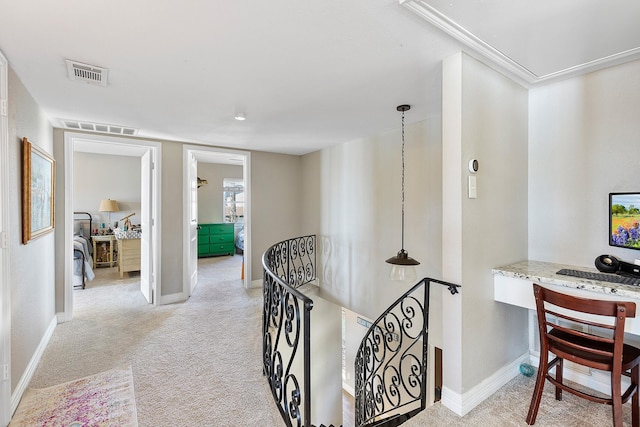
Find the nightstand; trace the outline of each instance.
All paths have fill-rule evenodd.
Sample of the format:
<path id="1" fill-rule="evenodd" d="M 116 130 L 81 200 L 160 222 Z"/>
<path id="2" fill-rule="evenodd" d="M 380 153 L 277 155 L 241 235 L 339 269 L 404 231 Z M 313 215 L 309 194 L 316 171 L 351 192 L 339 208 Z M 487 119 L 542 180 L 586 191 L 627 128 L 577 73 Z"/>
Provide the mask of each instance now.
<path id="1" fill-rule="evenodd" d="M 96 235 L 91 237 L 93 244 L 93 267 L 108 265 L 109 267 L 113 267 L 115 263 L 114 258 L 114 246 L 116 243 L 116 239 L 114 235 Z"/>

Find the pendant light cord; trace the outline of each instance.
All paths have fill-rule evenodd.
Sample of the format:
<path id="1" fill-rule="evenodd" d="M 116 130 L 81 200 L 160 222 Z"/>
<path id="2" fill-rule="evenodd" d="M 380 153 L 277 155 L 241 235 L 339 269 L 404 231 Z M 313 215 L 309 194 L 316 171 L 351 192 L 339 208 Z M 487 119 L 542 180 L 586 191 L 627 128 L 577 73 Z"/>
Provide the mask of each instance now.
<path id="1" fill-rule="evenodd" d="M 402 207 L 401 218 L 401 228 L 402 232 L 401 236 L 401 248 L 404 252 L 404 245 L 405 211 L 405 113 L 406 112 L 402 111 L 402 162 L 401 195 L 401 203 Z"/>
<path id="2" fill-rule="evenodd" d="M 386 260 L 386 262 L 396 266 L 411 267 L 421 264 L 414 259 L 409 257 L 407 252 L 404 248 L 405 232 L 404 234 L 405 222 L 405 112 L 409 110 L 411 106 L 407 104 L 397 106 L 397 111 L 402 112 L 402 127 L 401 140 L 402 144 L 401 157 L 401 249 L 397 254 L 397 255 Z M 392 268 L 392 280 L 404 280 L 402 279 L 394 278 L 395 276 Z"/>

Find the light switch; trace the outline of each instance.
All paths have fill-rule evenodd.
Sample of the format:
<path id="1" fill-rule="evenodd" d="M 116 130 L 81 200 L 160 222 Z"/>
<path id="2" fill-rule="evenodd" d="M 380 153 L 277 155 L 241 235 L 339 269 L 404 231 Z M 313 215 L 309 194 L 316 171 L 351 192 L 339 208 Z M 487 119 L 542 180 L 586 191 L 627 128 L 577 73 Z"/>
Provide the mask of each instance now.
<path id="1" fill-rule="evenodd" d="M 473 199 L 477 198 L 477 185 L 476 176 L 469 176 L 468 179 L 468 198 Z"/>

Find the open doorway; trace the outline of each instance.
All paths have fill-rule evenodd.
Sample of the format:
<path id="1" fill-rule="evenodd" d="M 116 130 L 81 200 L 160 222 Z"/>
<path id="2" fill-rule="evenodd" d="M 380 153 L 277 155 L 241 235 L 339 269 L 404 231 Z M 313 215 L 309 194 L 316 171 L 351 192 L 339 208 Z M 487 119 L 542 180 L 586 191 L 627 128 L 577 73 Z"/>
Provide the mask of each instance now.
<path id="1" fill-rule="evenodd" d="M 67 259 L 65 263 L 65 320 L 71 320 L 73 313 L 73 242 L 74 222 L 72 214 L 74 210 L 74 154 L 79 152 L 95 154 L 134 157 L 140 166 L 140 177 L 139 186 L 141 193 L 139 206 L 140 210 L 138 217 L 142 228 L 140 240 L 140 290 L 148 302 L 158 305 L 156 286 L 159 282 L 159 208 L 160 144 L 124 138 L 117 138 L 101 135 L 65 133 L 65 185 L 67 197 L 65 199 L 65 252 Z M 82 179 L 108 179 L 111 173 L 118 173 L 114 171 L 95 171 L 94 176 Z M 102 220 L 95 227 L 99 230 Z"/>
<path id="2" fill-rule="evenodd" d="M 183 262 L 185 275 L 184 280 L 184 292 L 190 296 L 198 283 L 198 258 L 232 255 L 241 260 L 237 269 L 238 278 L 242 279 L 244 288 L 250 287 L 251 280 L 250 263 L 251 256 L 250 237 L 250 153 L 241 151 L 219 149 L 197 146 L 183 146 L 184 172 L 184 245 L 185 249 Z"/>

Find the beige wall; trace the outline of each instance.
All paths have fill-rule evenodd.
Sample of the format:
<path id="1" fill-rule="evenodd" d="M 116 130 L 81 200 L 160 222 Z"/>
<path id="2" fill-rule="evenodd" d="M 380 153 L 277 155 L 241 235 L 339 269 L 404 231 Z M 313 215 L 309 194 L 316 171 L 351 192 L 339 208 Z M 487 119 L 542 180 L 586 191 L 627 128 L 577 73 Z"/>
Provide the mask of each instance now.
<path id="1" fill-rule="evenodd" d="M 299 179 L 301 159 L 297 156 L 253 152 L 251 161 L 252 169 L 252 231 L 251 240 L 253 254 L 252 265 L 252 280 L 258 280 L 262 278 L 261 255 L 269 245 L 283 239 L 295 236 L 300 232 L 298 210 L 301 184 Z M 182 199 L 183 185 L 182 142 L 154 141 L 161 143 L 162 155 L 161 166 L 162 170 L 161 185 L 161 229 L 162 239 L 161 262 L 161 297 L 182 293 L 183 279 L 182 257 L 183 249 L 182 233 L 183 215 Z M 56 228 L 56 310 L 61 313 L 64 309 L 64 224 L 59 224 Z M 64 131 L 57 129 L 54 132 L 54 143 L 59 170 L 57 183 L 60 197 L 57 201 L 56 208 L 64 216 Z"/>
<path id="2" fill-rule="evenodd" d="M 607 192 L 637 190 L 637 136 L 640 130 L 636 116 L 640 110 L 639 61 L 580 77 L 527 91 L 474 60 L 462 55 L 445 65 L 443 105 L 446 123 L 451 113 L 455 122 L 443 130 L 439 117 L 407 126 L 407 185 L 406 250 L 421 263 L 418 276 L 440 277 L 462 283 L 462 295 L 451 297 L 443 293 L 441 310 L 449 332 L 441 338 L 445 356 L 445 386 L 462 395 L 527 349 L 525 312 L 493 302 L 491 267 L 528 258 L 591 265 L 596 255 L 610 251 L 628 260 L 636 257 L 635 251 L 609 249 L 606 238 Z M 397 253 L 400 235 L 399 196 L 400 180 L 400 132 L 396 130 L 300 157 L 252 152 L 253 280 L 261 279 L 260 255 L 272 243 L 301 234 L 319 233 L 319 273 L 323 294 L 335 302 L 373 319 L 408 287 L 389 282 L 385 259 Z M 63 311 L 64 224 L 58 219 L 55 233 L 22 246 L 19 231 L 10 232 L 9 240 L 12 319 L 12 390 L 23 373 L 54 318 L 54 277 L 55 273 L 55 310 Z M 20 231 L 20 141 L 24 135 L 55 156 L 58 164 L 56 218 L 64 218 L 63 130 L 52 130 L 43 114 L 11 69 L 9 73 L 9 138 L 11 206 L 10 229 Z M 182 284 L 182 205 L 174 201 L 182 199 L 182 143 L 163 142 L 162 267 L 163 295 L 180 291 Z M 478 200 L 466 199 L 466 164 L 471 156 L 479 159 Z M 584 231 L 573 241 L 566 237 Z"/>
<path id="3" fill-rule="evenodd" d="M 444 231 L 442 245 L 444 260 L 443 277 L 463 285 L 459 296 L 444 295 L 443 319 L 447 332 L 443 338 L 443 403 L 461 406 L 455 410 L 465 413 L 473 406 L 464 394 L 527 351 L 527 330 L 526 311 L 494 302 L 492 268 L 527 258 L 527 134 L 528 90 L 464 54 L 458 54 L 445 60 L 443 67 L 443 191 Z M 468 161 L 473 158 L 479 161 L 480 168 L 477 174 L 477 199 L 468 199 Z"/>
<path id="4" fill-rule="evenodd" d="M 529 141 L 529 257 L 536 260 L 557 262 L 580 266 L 594 267 L 594 259 L 601 254 L 612 254 L 631 262 L 640 257 L 640 251 L 608 247 L 608 193 L 640 191 L 640 141 L 640 60 L 630 63 L 606 69 L 580 77 L 532 89 L 530 94 Z"/>
<path id="5" fill-rule="evenodd" d="M 353 393 L 355 354 L 367 329 L 357 323 L 357 317 L 376 319 L 392 303 L 415 283 L 396 283 L 389 280 L 390 265 L 384 261 L 397 253 L 401 245 L 401 133 L 400 126 L 395 130 L 308 154 L 303 157 L 302 229 L 304 234 L 318 233 L 318 271 L 321 293 L 324 297 L 346 308 L 343 327 L 345 351 L 344 382 Z M 422 263 L 417 267 L 418 278 L 428 277 L 441 278 L 442 205 L 441 152 L 441 126 L 440 117 L 406 125 L 406 172 L 405 176 L 406 222 L 405 247 L 410 255 Z M 430 345 L 442 346 L 440 288 L 433 285 L 430 310 Z M 392 108 L 390 114 L 397 114 L 400 123 L 401 116 Z"/>
<path id="6" fill-rule="evenodd" d="M 140 157 L 110 155 L 79 152 L 74 152 L 74 192 L 73 207 L 74 211 L 88 212 L 92 215 L 94 228 L 98 228 L 102 222 L 108 224 L 109 214 L 105 212 L 99 212 L 100 200 L 109 198 L 118 202 L 119 211 L 111 213 L 111 225 L 133 212 L 137 214 L 129 218 L 132 224 L 140 224 L 141 202 L 141 162 Z"/>
<path id="7" fill-rule="evenodd" d="M 318 270 L 322 290 L 325 297 L 355 312 L 374 319 L 413 284 L 391 282 L 389 278 L 390 265 L 384 261 L 397 253 L 401 246 L 401 126 L 387 133 L 340 145 L 303 156 L 303 233 L 317 233 L 319 237 Z M 441 277 L 441 167 L 440 120 L 427 120 L 406 126 L 405 247 L 411 256 L 421 262 L 417 269 L 418 277 Z M 401 117 L 392 106 L 390 114 L 397 114 L 399 126 Z M 411 121 L 410 110 L 407 114 L 407 122 Z"/>
<path id="8" fill-rule="evenodd" d="M 301 235 L 301 215 L 302 209 L 301 196 L 304 187 L 300 178 L 302 171 L 302 161 L 300 156 L 284 155 L 262 152 L 253 152 L 251 156 L 251 244 L 253 253 L 252 258 L 252 280 L 262 280 L 262 254 L 273 244 L 283 240 Z"/>
<path id="9" fill-rule="evenodd" d="M 201 186 L 198 190 L 198 223 L 218 223 L 223 222 L 223 178 L 243 178 L 243 166 L 209 163 L 204 163 L 199 160 L 197 165 L 199 177 L 207 180 L 208 184 Z"/>
<path id="10" fill-rule="evenodd" d="M 51 233 L 23 245 L 21 238 L 22 221 L 21 216 L 21 168 L 22 138 L 27 136 L 30 142 L 53 155 L 52 129 L 43 113 L 11 68 L 9 67 L 8 79 L 9 171 L 10 208 L 9 213 L 9 260 L 10 264 L 9 281 L 11 300 L 11 387 L 12 393 L 25 373 L 32 358 L 48 329 L 55 325 L 54 289 L 55 260 L 54 255 L 55 236 Z M 60 191 L 56 191 L 56 198 L 64 197 Z M 58 213 L 56 221 L 61 219 Z"/>
<path id="11" fill-rule="evenodd" d="M 161 186 L 162 190 L 161 209 L 161 297 L 182 292 L 183 286 L 183 234 L 182 225 L 187 220 L 183 218 L 183 183 L 182 144 L 173 142 L 162 142 L 162 167 Z"/>

